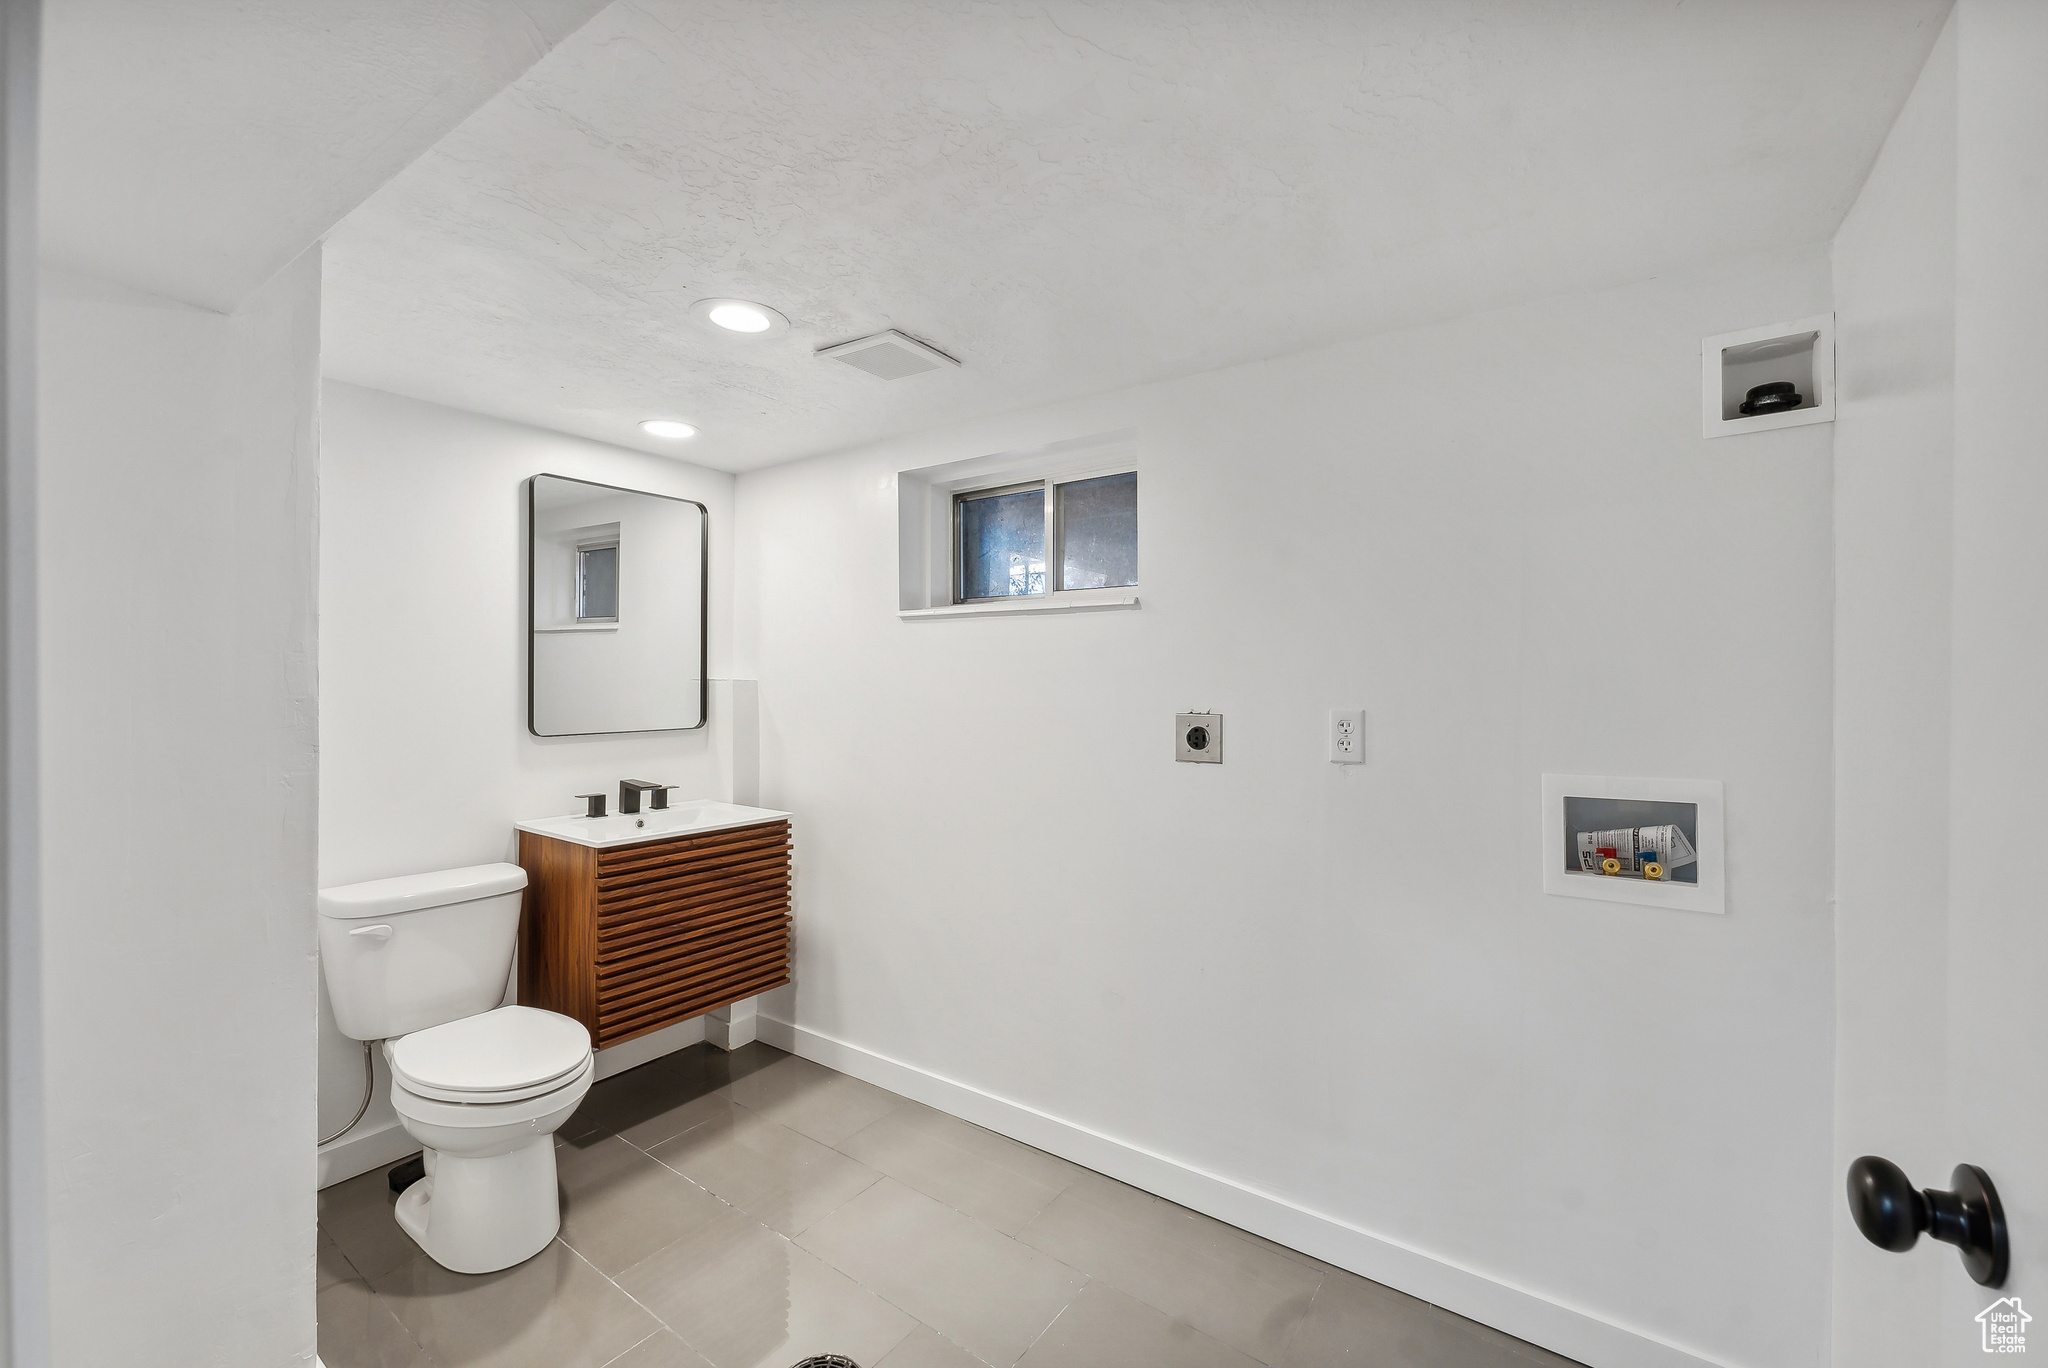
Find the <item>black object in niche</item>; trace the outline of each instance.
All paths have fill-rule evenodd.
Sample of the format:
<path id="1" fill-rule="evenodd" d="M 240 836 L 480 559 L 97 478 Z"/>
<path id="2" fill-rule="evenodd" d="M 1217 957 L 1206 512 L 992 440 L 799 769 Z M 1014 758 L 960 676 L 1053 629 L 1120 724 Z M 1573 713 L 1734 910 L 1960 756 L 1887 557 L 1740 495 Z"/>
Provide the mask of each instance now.
<path id="1" fill-rule="evenodd" d="M 1792 410 L 1801 407 L 1805 401 L 1792 382 L 1782 381 L 1758 385 L 1748 390 L 1744 402 L 1737 407 L 1742 415 L 1754 416 Z"/>
<path id="2" fill-rule="evenodd" d="M 394 1195 L 401 1194 L 414 1183 L 422 1180 L 425 1176 L 424 1155 L 416 1154 L 391 1168 L 388 1173 L 388 1182 L 390 1190 Z"/>
<path id="3" fill-rule="evenodd" d="M 806 1357 L 792 1368 L 860 1368 L 852 1358 L 835 1354 Z"/>

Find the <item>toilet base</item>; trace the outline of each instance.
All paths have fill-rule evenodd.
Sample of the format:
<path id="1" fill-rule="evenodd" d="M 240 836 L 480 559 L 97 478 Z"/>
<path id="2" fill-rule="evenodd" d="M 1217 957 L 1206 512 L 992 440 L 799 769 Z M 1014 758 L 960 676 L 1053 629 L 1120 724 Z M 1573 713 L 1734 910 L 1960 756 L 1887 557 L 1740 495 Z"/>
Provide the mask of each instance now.
<path id="1" fill-rule="evenodd" d="M 478 1274 L 498 1271 L 525 1261 L 545 1248 L 560 1230 L 560 1210 L 552 1134 L 541 1134 L 517 1149 L 484 1157 L 455 1156 L 429 1148 L 423 1151 L 426 1175 L 406 1188 L 395 1206 L 396 1223 L 437 1263 L 455 1272 Z"/>

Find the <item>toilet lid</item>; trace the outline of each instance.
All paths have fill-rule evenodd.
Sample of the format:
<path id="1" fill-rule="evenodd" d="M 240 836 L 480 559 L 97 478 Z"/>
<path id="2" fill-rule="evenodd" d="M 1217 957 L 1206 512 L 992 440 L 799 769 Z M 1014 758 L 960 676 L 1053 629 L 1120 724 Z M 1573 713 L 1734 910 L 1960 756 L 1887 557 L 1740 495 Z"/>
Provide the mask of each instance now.
<path id="1" fill-rule="evenodd" d="M 591 1045 L 588 1031 L 581 1023 L 560 1014 L 523 1006 L 507 1006 L 409 1034 L 392 1043 L 388 1056 L 398 1081 L 442 1094 L 497 1094 L 534 1087 L 572 1073 L 590 1059 Z"/>

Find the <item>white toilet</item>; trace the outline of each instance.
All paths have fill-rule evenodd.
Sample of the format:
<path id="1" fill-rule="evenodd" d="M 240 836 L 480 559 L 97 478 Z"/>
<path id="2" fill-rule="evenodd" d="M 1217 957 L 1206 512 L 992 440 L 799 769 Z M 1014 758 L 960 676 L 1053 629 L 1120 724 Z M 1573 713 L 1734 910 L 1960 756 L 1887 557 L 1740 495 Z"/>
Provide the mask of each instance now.
<path id="1" fill-rule="evenodd" d="M 325 889 L 318 896 L 322 964 L 337 1025 L 356 1040 L 382 1040 L 392 1075 L 391 1103 L 408 1133 L 423 1144 L 426 1177 L 407 1188 L 397 1203 L 396 1220 L 431 1258 L 453 1271 L 481 1274 L 513 1266 L 542 1250 L 561 1224 L 552 1135 L 570 1116 L 591 1087 L 594 1065 L 589 1033 L 581 1023 L 559 1014 L 521 1006 L 498 1007 L 507 989 L 526 874 L 516 864 L 492 864 Z"/>

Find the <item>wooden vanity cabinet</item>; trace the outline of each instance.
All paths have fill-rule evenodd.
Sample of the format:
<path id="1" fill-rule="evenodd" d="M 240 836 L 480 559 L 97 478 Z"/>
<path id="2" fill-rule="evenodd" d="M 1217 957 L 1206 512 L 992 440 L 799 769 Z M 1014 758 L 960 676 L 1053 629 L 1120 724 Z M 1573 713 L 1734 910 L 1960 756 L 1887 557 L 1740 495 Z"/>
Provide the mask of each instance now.
<path id="1" fill-rule="evenodd" d="M 790 828 L 787 819 L 753 825 L 611 848 L 596 848 L 525 831 L 519 832 L 519 862 L 528 874 L 520 928 L 519 1002 L 576 1018 L 589 1029 L 596 1047 L 605 1048 L 790 982 Z"/>

